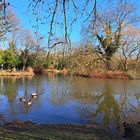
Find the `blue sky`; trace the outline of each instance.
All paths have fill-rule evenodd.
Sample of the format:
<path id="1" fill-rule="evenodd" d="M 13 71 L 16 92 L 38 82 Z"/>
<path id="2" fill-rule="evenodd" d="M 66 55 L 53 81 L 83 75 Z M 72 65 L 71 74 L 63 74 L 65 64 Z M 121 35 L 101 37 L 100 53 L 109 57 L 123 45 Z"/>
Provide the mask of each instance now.
<path id="1" fill-rule="evenodd" d="M 35 23 L 34 21 L 35 21 L 31 15 L 26 15 L 28 14 L 27 9 L 29 2 L 29 0 L 9 0 L 10 3 L 17 16 L 20 20 L 20 24 L 23 28 L 28 29 L 34 31 L 36 30 L 32 27 L 36 24 Z M 80 33 L 81 31 L 80 24 L 79 22 L 75 24 L 74 24 L 72 29 L 71 36 L 70 35 L 72 42 L 74 42 L 75 43 L 80 41 L 81 37 Z M 47 36 L 49 31 L 49 24 L 46 24 L 39 26 L 39 28 L 38 32 L 42 34 L 44 36 L 46 36 L 46 40 L 47 40 Z M 61 35 L 61 31 L 60 33 L 57 34 Z"/>
<path id="2" fill-rule="evenodd" d="M 26 29 L 28 29 L 34 31 L 35 31 L 33 27 L 31 26 L 35 25 L 35 24 L 34 20 L 35 21 L 32 16 L 27 16 L 27 8 L 30 0 L 9 0 L 10 3 L 17 16 L 20 20 L 20 25 Z M 80 41 L 82 37 L 81 36 L 81 24 L 82 23 L 78 22 L 75 24 L 74 25 L 72 29 L 71 38 L 72 42 L 74 42 L 75 43 Z M 39 31 L 38 29 L 39 33 L 41 33 L 44 37 L 45 35 L 45 37 L 47 41 L 47 37 L 49 30 L 49 24 L 45 24 L 40 26 L 39 27 Z M 140 0 L 137 0 L 139 8 L 140 8 Z M 100 4 L 104 1 L 102 0 L 98 0 L 98 4 L 99 2 Z M 59 30 L 58 33 L 59 31 L 58 35 L 61 35 L 62 34 Z M 80 3 L 83 0 L 79 0 Z M 133 3 L 134 1 L 136 0 L 133 0 Z M 60 17 L 62 16 L 60 15 L 59 15 Z M 131 1 L 132 1 L 132 0 L 129 0 Z M 71 13 L 70 14 L 71 16 Z"/>

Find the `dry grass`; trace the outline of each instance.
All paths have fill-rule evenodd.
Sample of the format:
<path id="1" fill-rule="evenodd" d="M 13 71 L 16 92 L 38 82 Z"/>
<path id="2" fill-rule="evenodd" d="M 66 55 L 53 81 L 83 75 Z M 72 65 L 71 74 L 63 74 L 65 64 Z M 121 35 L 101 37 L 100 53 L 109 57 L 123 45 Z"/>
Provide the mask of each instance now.
<path id="1" fill-rule="evenodd" d="M 33 76 L 35 74 L 33 72 L 23 71 L 25 72 L 21 71 L 15 72 L 11 72 L 3 70 L 1 71 L 0 72 L 0 76 L 20 76 L 18 77 L 27 76 Z"/>
<path id="2" fill-rule="evenodd" d="M 129 73 L 122 71 L 117 70 L 115 71 L 104 71 L 98 70 L 94 70 L 92 71 L 89 73 L 90 72 L 84 73 L 76 73 L 77 76 L 86 77 L 88 77 L 98 79 L 130 79 L 134 78 L 130 75 L 129 74 Z"/>

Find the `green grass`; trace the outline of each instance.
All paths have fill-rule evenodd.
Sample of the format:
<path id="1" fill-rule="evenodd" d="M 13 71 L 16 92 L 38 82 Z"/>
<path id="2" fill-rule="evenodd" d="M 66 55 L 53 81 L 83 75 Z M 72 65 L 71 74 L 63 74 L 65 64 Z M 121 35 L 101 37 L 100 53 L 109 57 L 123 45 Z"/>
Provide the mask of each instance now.
<path id="1" fill-rule="evenodd" d="M 111 134 L 106 130 L 101 129 L 87 126 L 83 126 L 65 125 L 25 125 L 27 126 L 19 125 L 9 125 L 11 126 L 0 127 L 0 139 L 3 140 L 114 140 L 121 139 Z"/>

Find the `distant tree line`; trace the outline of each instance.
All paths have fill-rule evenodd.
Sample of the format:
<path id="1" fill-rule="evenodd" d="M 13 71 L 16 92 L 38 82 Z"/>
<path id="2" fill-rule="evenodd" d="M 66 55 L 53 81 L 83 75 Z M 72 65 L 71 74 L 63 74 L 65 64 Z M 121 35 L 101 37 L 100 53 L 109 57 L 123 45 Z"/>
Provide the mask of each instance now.
<path id="1" fill-rule="evenodd" d="M 25 70 L 27 66 L 36 67 L 43 67 L 47 68 L 52 67 L 59 69 L 67 68 L 76 71 L 91 71 L 92 69 L 115 70 L 122 70 L 124 71 L 133 70 L 137 71 L 140 67 L 139 65 L 140 49 L 140 30 L 137 26 L 140 20 L 140 16 L 138 12 L 137 5 L 132 1 L 122 0 L 114 1 L 116 0 L 104 1 L 100 3 L 96 0 L 86 1 L 82 1 L 81 5 L 75 0 L 54 0 L 54 3 L 49 3 L 48 1 L 40 0 L 34 0 L 30 2 L 28 8 L 28 13 L 32 12 L 36 19 L 36 23 L 39 23 L 35 26 L 36 32 L 32 32 L 28 30 L 21 28 L 19 21 L 15 14 L 10 6 L 10 3 L 4 1 L 0 2 L 0 22 L 1 26 L 0 33 L 0 41 L 9 44 L 4 48 L 2 47 L 0 51 L 0 62 L 1 66 L 5 69 L 11 69 L 15 67 L 19 69 Z M 77 45 L 72 43 L 70 39 L 70 33 L 73 25 L 79 18 L 81 21 L 82 31 L 82 41 Z M 46 43 L 44 36 L 40 35 L 37 31 L 39 24 L 45 24 L 46 19 L 50 25 L 50 30 L 48 34 L 48 42 Z M 56 31 L 64 30 L 63 35 L 59 38 L 55 33 L 54 25 L 58 30 Z M 73 10 L 69 17 L 73 17 L 72 20 L 68 20 L 68 10 Z M 56 18 L 58 14 L 64 18 Z M 42 15 L 40 11 L 45 14 L 42 17 Z M 48 3 L 47 7 L 43 6 Z"/>

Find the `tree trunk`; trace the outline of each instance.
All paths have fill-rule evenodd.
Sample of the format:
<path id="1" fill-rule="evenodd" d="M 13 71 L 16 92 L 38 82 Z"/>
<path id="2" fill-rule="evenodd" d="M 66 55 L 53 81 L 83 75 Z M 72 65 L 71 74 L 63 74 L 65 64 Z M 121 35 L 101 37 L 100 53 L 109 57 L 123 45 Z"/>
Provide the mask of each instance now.
<path id="1" fill-rule="evenodd" d="M 22 71 L 25 71 L 25 64 L 23 64 Z"/>
<path id="2" fill-rule="evenodd" d="M 25 71 L 26 66 L 27 58 L 24 58 L 23 60 L 23 64 L 22 71 Z"/>
<path id="3" fill-rule="evenodd" d="M 106 65 L 107 70 L 111 70 L 111 65 L 109 60 L 108 62 L 107 60 Z"/>
<path id="4" fill-rule="evenodd" d="M 128 70 L 127 63 L 127 59 L 125 59 L 124 62 L 124 71 L 127 71 Z"/>
<path id="5" fill-rule="evenodd" d="M 105 63 L 107 70 L 111 70 L 111 58 L 110 57 L 106 57 L 105 62 Z"/>

